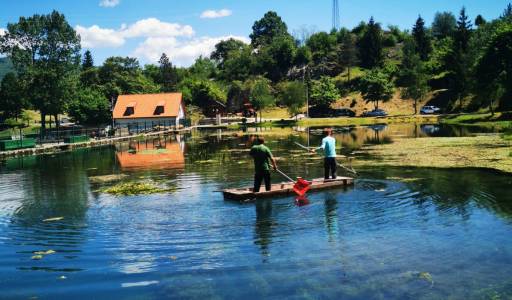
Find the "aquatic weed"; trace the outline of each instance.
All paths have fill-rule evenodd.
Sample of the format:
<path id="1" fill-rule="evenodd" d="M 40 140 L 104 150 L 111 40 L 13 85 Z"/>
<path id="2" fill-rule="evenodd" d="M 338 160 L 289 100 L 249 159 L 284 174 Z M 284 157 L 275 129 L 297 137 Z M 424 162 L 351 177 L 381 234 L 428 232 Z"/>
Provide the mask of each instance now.
<path id="1" fill-rule="evenodd" d="M 171 189 L 164 189 L 147 182 L 130 182 L 126 183 L 121 183 L 111 187 L 102 190 L 102 192 L 116 196 L 126 196 L 148 194 L 153 194 L 164 193 L 172 191 Z"/>

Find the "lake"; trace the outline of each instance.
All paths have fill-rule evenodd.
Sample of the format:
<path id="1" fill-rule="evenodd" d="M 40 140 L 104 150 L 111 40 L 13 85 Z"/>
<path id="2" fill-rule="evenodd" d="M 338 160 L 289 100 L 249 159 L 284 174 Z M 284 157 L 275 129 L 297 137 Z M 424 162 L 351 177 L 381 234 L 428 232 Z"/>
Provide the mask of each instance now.
<path id="1" fill-rule="evenodd" d="M 512 296 L 512 176 L 486 170 L 466 169 L 452 170 L 409 168 L 361 168 L 354 187 L 310 193 L 306 201 L 298 201 L 292 196 L 246 203 L 225 201 L 219 191 L 226 188 L 251 185 L 253 168 L 247 151 L 253 137 L 241 132 L 214 130 L 173 137 L 142 139 L 100 148 L 6 160 L 0 166 L 0 299 L 56 299 L 157 299 L 166 298 L 189 299 L 320 299 L 505 299 Z M 323 172 L 322 160 L 304 153 L 295 143 L 318 145 L 321 139 L 321 129 L 315 128 L 251 129 L 264 136 L 285 173 L 310 179 L 320 177 Z M 483 129 L 434 125 L 401 125 L 335 128 L 336 137 L 343 145 L 342 153 L 349 154 L 367 145 L 392 142 L 397 137 L 462 136 L 484 133 Z M 93 178 L 111 174 L 127 176 L 123 181 L 148 181 L 170 190 L 163 194 L 114 197 L 101 191 L 114 183 L 97 183 Z M 273 173 L 273 181 L 285 180 Z"/>

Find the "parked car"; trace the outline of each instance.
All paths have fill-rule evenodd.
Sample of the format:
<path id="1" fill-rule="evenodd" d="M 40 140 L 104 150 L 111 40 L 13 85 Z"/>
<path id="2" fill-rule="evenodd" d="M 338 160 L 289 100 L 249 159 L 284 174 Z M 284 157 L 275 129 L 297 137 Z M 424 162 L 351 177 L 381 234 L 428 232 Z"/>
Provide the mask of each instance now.
<path id="1" fill-rule="evenodd" d="M 388 115 L 384 110 L 380 109 L 375 109 L 371 111 L 367 111 L 363 112 L 362 116 L 365 117 L 384 117 Z"/>
<path id="2" fill-rule="evenodd" d="M 343 109 L 333 109 L 332 112 L 332 116 L 335 117 L 353 117 L 355 116 L 355 112 L 351 110 L 346 108 L 341 108 Z"/>
<path id="3" fill-rule="evenodd" d="M 311 107 L 309 111 L 309 116 L 313 118 L 330 117 L 353 117 L 355 116 L 355 112 L 349 109 L 345 108 L 337 109 L 325 108 Z"/>
<path id="4" fill-rule="evenodd" d="M 440 108 L 439 108 L 435 106 L 423 106 L 420 111 L 420 114 L 435 114 L 440 113 Z"/>

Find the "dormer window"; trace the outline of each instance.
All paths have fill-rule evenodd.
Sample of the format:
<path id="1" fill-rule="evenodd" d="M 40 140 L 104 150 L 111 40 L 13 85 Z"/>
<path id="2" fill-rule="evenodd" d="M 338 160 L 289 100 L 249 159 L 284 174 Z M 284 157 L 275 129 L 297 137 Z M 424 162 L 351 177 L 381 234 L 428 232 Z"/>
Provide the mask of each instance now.
<path id="1" fill-rule="evenodd" d="M 160 101 L 155 108 L 154 113 L 154 115 L 160 115 L 164 113 L 165 111 L 165 103 L 164 101 Z"/>
<path id="2" fill-rule="evenodd" d="M 132 102 L 128 104 L 125 111 L 123 115 L 126 116 L 130 116 L 134 114 L 134 110 L 136 103 L 137 102 Z"/>

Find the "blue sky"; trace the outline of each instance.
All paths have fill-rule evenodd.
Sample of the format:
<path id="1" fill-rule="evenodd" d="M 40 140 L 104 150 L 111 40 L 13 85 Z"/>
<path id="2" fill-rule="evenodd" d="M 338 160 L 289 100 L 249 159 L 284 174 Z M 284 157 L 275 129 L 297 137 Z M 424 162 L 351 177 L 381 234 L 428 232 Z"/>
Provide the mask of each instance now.
<path id="1" fill-rule="evenodd" d="M 90 49 L 98 65 L 107 57 L 115 55 L 138 57 L 142 64 L 155 62 L 162 52 L 166 52 L 177 65 L 187 66 L 198 56 L 208 54 L 217 41 L 230 37 L 234 37 L 247 41 L 254 21 L 260 18 L 269 10 L 275 10 L 288 25 L 290 32 L 305 28 L 316 30 L 330 30 L 332 0 L 220 0 L 216 1 L 198 0 L 179 1 L 175 0 L 70 0 L 0 0 L 0 30 L 10 22 L 16 22 L 19 16 L 48 13 L 55 9 L 65 14 L 69 23 L 82 35 L 82 45 L 84 49 Z M 481 14 L 487 19 L 495 18 L 501 14 L 510 0 L 411 0 L 407 1 L 389 0 L 340 0 L 341 26 L 351 28 L 363 20 L 367 21 L 371 15 L 385 26 L 390 24 L 397 25 L 404 29 L 411 28 L 419 13 L 430 23 L 436 11 L 450 11 L 457 14 L 461 7 L 465 6 L 469 15 L 473 20 L 477 14 Z"/>

